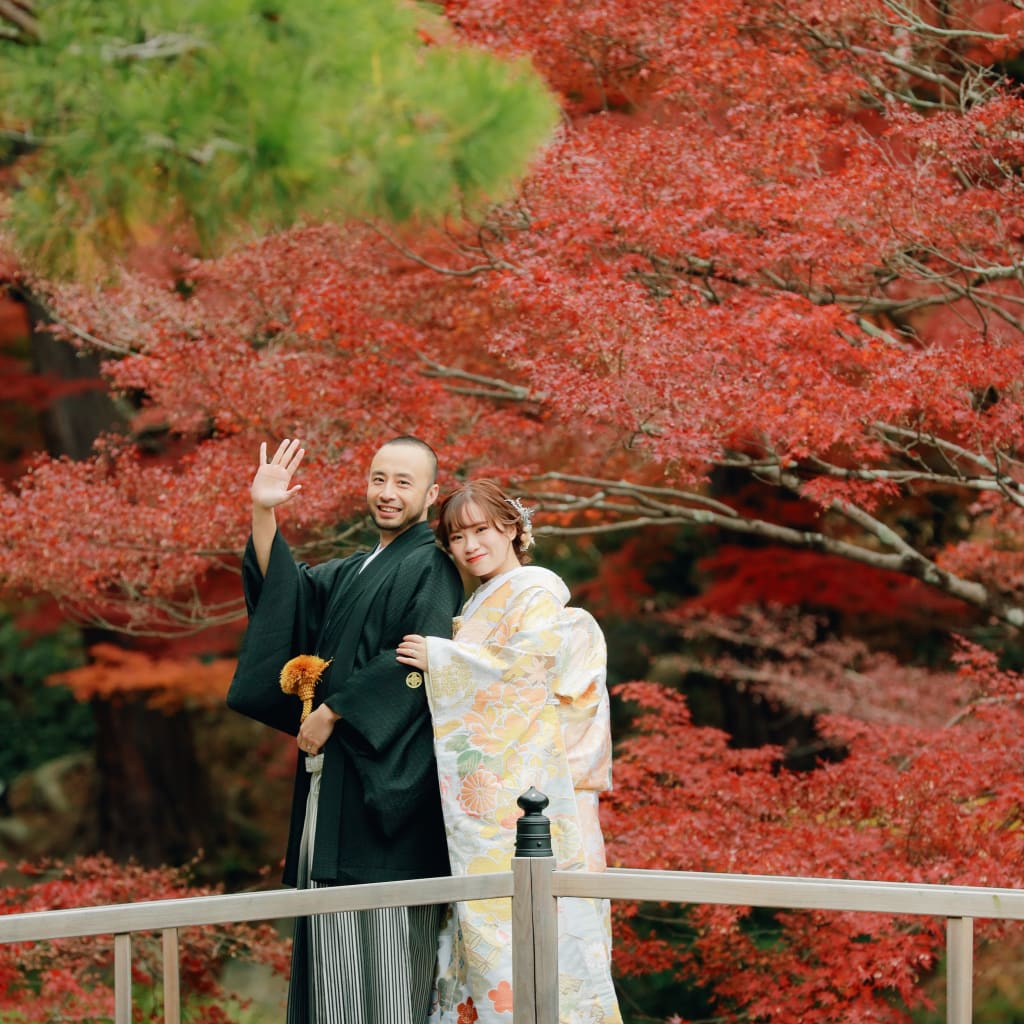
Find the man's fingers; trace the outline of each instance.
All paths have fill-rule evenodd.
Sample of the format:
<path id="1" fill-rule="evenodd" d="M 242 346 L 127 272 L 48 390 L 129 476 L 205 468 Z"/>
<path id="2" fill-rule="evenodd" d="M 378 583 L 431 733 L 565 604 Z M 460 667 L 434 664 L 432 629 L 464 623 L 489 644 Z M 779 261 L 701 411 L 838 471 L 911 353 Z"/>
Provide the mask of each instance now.
<path id="1" fill-rule="evenodd" d="M 304 453 L 304 449 L 300 447 L 301 442 L 297 439 L 292 440 L 286 439 L 281 442 L 274 461 L 291 473 L 297 467 Z"/>

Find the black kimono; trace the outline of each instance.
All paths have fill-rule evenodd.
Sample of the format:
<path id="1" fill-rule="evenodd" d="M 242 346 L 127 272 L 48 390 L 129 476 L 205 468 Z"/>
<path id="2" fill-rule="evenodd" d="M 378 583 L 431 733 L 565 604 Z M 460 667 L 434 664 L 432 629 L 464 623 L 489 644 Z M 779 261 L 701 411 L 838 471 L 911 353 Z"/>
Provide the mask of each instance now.
<path id="1" fill-rule="evenodd" d="M 448 557 L 436 546 L 433 531 L 425 522 L 415 524 L 396 537 L 359 572 L 368 552 L 314 566 L 296 563 L 280 533 L 275 536 L 265 578 L 260 572 L 250 539 L 242 568 L 250 620 L 226 702 L 233 709 L 294 736 L 300 728 L 301 701 L 280 691 L 279 672 L 287 660 L 300 653 L 333 659 L 317 687 L 315 703 L 325 702 L 341 716 L 325 748 L 311 876 L 318 883 L 348 884 L 447 875 L 449 867 L 433 749 L 432 732 L 422 676 L 396 661 L 396 647 L 405 633 L 450 637 L 453 617 L 462 601 L 462 582 Z M 296 885 L 298 857 L 309 778 L 299 758 L 284 876 L 285 884 Z"/>

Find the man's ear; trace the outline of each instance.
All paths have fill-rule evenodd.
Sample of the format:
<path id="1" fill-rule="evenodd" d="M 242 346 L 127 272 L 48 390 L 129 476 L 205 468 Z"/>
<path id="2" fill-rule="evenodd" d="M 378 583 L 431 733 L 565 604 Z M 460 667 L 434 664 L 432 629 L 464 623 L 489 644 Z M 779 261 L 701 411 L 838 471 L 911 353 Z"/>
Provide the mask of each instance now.
<path id="1" fill-rule="evenodd" d="M 427 490 L 426 501 L 426 507 L 428 508 L 434 505 L 439 494 L 439 484 L 435 483 Z"/>

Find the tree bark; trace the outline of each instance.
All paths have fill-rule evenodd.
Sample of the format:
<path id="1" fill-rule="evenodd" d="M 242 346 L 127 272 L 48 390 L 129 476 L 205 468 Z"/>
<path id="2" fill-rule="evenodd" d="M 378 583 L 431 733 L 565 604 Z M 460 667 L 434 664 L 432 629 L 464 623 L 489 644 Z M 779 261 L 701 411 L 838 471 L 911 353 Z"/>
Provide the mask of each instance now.
<path id="1" fill-rule="evenodd" d="M 97 730 L 96 753 L 99 782 L 97 806 L 99 841 L 104 851 L 117 860 L 133 859 L 147 866 L 184 863 L 217 842 L 216 810 L 204 766 L 197 756 L 190 713 L 186 710 L 168 712 L 148 706 L 144 693 L 113 700 L 92 701 Z"/>
<path id="2" fill-rule="evenodd" d="M 35 373 L 72 381 L 96 381 L 97 387 L 57 398 L 40 414 L 40 428 L 48 454 L 56 456 L 68 456 L 77 461 L 89 457 L 94 442 L 101 433 L 113 430 L 122 424 L 115 406 L 100 380 L 100 360 L 95 353 L 81 351 L 52 334 L 48 327 L 43 309 L 31 296 L 25 296 L 26 303 L 30 318 L 32 366 Z"/>
<path id="3" fill-rule="evenodd" d="M 97 848 L 118 859 L 133 858 L 146 865 L 178 864 L 193 857 L 202 848 L 214 848 L 220 835 L 219 817 L 210 800 L 206 771 L 196 754 L 192 721 L 188 710 L 168 712 L 147 707 L 145 693 L 127 692 L 116 699 L 92 701 L 96 729 L 97 805 Z M 84 353 L 49 332 L 43 305 L 24 295 L 32 326 L 31 341 L 33 371 L 67 380 L 95 380 L 99 386 L 56 399 L 40 416 L 40 428 L 49 454 L 79 460 L 89 457 L 96 437 L 124 426 L 117 409 L 100 380 L 100 359 L 93 353 Z M 91 629 L 83 637 L 87 645 L 99 642 L 125 644 L 124 635 Z"/>

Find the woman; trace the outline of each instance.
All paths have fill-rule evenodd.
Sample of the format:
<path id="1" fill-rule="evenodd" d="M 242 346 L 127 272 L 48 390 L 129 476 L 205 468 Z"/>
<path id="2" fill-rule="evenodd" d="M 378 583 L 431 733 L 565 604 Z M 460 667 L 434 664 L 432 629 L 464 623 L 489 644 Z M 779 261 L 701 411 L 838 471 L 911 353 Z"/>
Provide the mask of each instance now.
<path id="1" fill-rule="evenodd" d="M 407 634 L 398 648 L 398 661 L 426 672 L 444 814 L 453 875 L 509 870 L 519 809 L 515 800 L 532 785 L 548 796 L 554 852 L 559 869 L 604 870 L 604 846 L 598 816 L 598 792 L 610 786 L 611 748 L 604 635 L 586 611 L 565 607 L 570 593 L 560 578 L 549 570 L 524 564 L 532 541 L 529 511 L 490 480 L 478 480 L 454 490 L 439 506 L 438 538 L 465 578 L 480 582 L 454 623 L 453 640 Z M 512 1021 L 511 910 L 508 900 L 458 902 L 441 932 L 438 999 L 430 1020 L 506 1024 Z M 606 900 L 559 899 L 559 1012 L 561 1024 L 609 1024 L 622 1021 L 610 975 L 610 927 Z"/>

